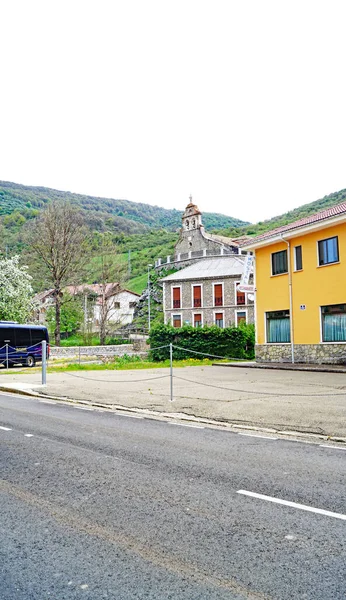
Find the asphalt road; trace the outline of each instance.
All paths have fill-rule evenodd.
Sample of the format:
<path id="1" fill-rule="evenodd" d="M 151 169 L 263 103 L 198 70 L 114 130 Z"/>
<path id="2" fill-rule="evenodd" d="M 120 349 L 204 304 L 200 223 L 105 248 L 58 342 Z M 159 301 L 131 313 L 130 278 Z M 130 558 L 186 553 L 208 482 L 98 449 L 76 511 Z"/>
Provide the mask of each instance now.
<path id="1" fill-rule="evenodd" d="M 0 557 L 0 600 L 143 599 L 276 599 L 342 600 L 346 597 L 345 559 L 346 555 L 346 450 L 260 436 L 240 434 L 77 408 L 75 407 L 0 394 L 0 520 L 1 534 Z M 288 501 L 288 505 L 273 501 Z"/>

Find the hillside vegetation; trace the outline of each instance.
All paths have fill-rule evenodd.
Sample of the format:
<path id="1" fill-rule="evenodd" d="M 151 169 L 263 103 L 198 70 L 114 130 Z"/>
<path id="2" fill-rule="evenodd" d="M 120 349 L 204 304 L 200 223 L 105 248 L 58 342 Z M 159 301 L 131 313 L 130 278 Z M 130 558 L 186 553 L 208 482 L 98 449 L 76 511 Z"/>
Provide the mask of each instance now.
<path id="1" fill-rule="evenodd" d="M 168 209 L 122 200 L 100 198 L 76 194 L 40 187 L 30 187 L 8 182 L 0 182 L 0 254 L 12 255 L 18 253 L 22 255 L 22 262 L 29 264 L 35 290 L 38 291 L 47 287 L 47 283 L 42 276 L 40 270 L 30 254 L 30 248 L 26 246 L 24 234 L 26 229 L 25 225 L 33 220 L 46 205 L 53 200 L 66 200 L 79 206 L 92 233 L 91 248 L 91 257 L 85 271 L 84 282 L 89 283 L 100 280 L 100 262 L 97 237 L 104 231 L 111 232 L 113 241 L 117 246 L 117 252 L 114 258 L 114 273 L 120 268 L 124 285 L 139 294 L 146 285 L 148 264 L 154 264 L 156 259 L 173 253 L 181 222 L 182 210 Z M 244 235 L 256 235 L 286 224 L 334 205 L 346 201 L 346 190 L 341 190 L 316 201 L 302 206 L 276 217 L 256 224 L 251 224 L 216 213 L 203 213 L 203 222 L 207 231 L 233 237 Z"/>

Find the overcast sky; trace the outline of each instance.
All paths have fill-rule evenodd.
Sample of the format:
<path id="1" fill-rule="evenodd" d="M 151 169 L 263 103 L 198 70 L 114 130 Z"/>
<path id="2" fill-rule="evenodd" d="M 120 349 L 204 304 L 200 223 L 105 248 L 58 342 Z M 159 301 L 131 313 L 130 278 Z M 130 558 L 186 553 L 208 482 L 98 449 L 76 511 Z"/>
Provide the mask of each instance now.
<path id="1" fill-rule="evenodd" d="M 0 179 L 31 185 L 39 185 L 86 194 L 126 199 L 183 210 L 190 194 L 202 211 L 220 212 L 252 222 L 268 218 L 346 187 L 345 2 L 328 0 L 207 0 L 5 0 L 1 5 Z"/>

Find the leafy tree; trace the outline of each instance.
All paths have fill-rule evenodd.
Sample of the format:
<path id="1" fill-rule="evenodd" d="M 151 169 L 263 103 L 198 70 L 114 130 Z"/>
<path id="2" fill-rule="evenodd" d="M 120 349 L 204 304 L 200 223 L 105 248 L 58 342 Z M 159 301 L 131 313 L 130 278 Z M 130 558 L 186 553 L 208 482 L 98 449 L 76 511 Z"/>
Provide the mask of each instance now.
<path id="1" fill-rule="evenodd" d="M 54 291 L 55 307 L 55 345 L 60 346 L 61 318 L 61 307 L 63 300 L 63 288 L 70 284 L 75 284 L 79 278 L 83 265 L 87 259 L 87 236 L 83 218 L 80 212 L 66 201 L 52 201 L 35 221 L 30 230 L 30 246 L 36 254 L 40 265 L 45 271 Z"/>
<path id="2" fill-rule="evenodd" d="M 26 266 L 19 266 L 19 256 L 15 256 L 9 259 L 4 259 L 0 260 L 0 320 L 16 321 L 20 323 L 24 323 L 28 321 L 34 310 L 35 306 L 33 300 L 33 290 L 31 284 L 32 277 L 28 274 Z"/>
<path id="3" fill-rule="evenodd" d="M 61 332 L 73 333 L 80 329 L 82 323 L 84 318 L 84 313 L 82 305 L 82 300 L 80 296 L 73 296 L 65 292 L 63 293 L 63 302 L 61 305 L 61 315 L 60 313 L 61 321 Z M 55 307 L 51 306 L 47 311 L 46 317 L 50 331 L 54 331 L 56 326 L 56 320 Z"/>

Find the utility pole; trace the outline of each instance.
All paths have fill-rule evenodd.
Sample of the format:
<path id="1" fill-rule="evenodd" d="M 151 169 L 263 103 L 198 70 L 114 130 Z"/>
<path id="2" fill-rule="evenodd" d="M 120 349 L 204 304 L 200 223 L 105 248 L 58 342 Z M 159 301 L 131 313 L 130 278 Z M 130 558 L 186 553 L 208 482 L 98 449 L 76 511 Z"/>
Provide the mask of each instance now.
<path id="1" fill-rule="evenodd" d="M 128 253 L 128 275 L 130 278 L 131 272 L 131 251 L 129 248 Z"/>
<path id="2" fill-rule="evenodd" d="M 150 310 L 150 268 L 154 265 L 150 264 L 148 266 L 148 281 L 147 285 L 148 289 L 148 331 L 150 334 L 150 323 L 151 319 Z"/>

